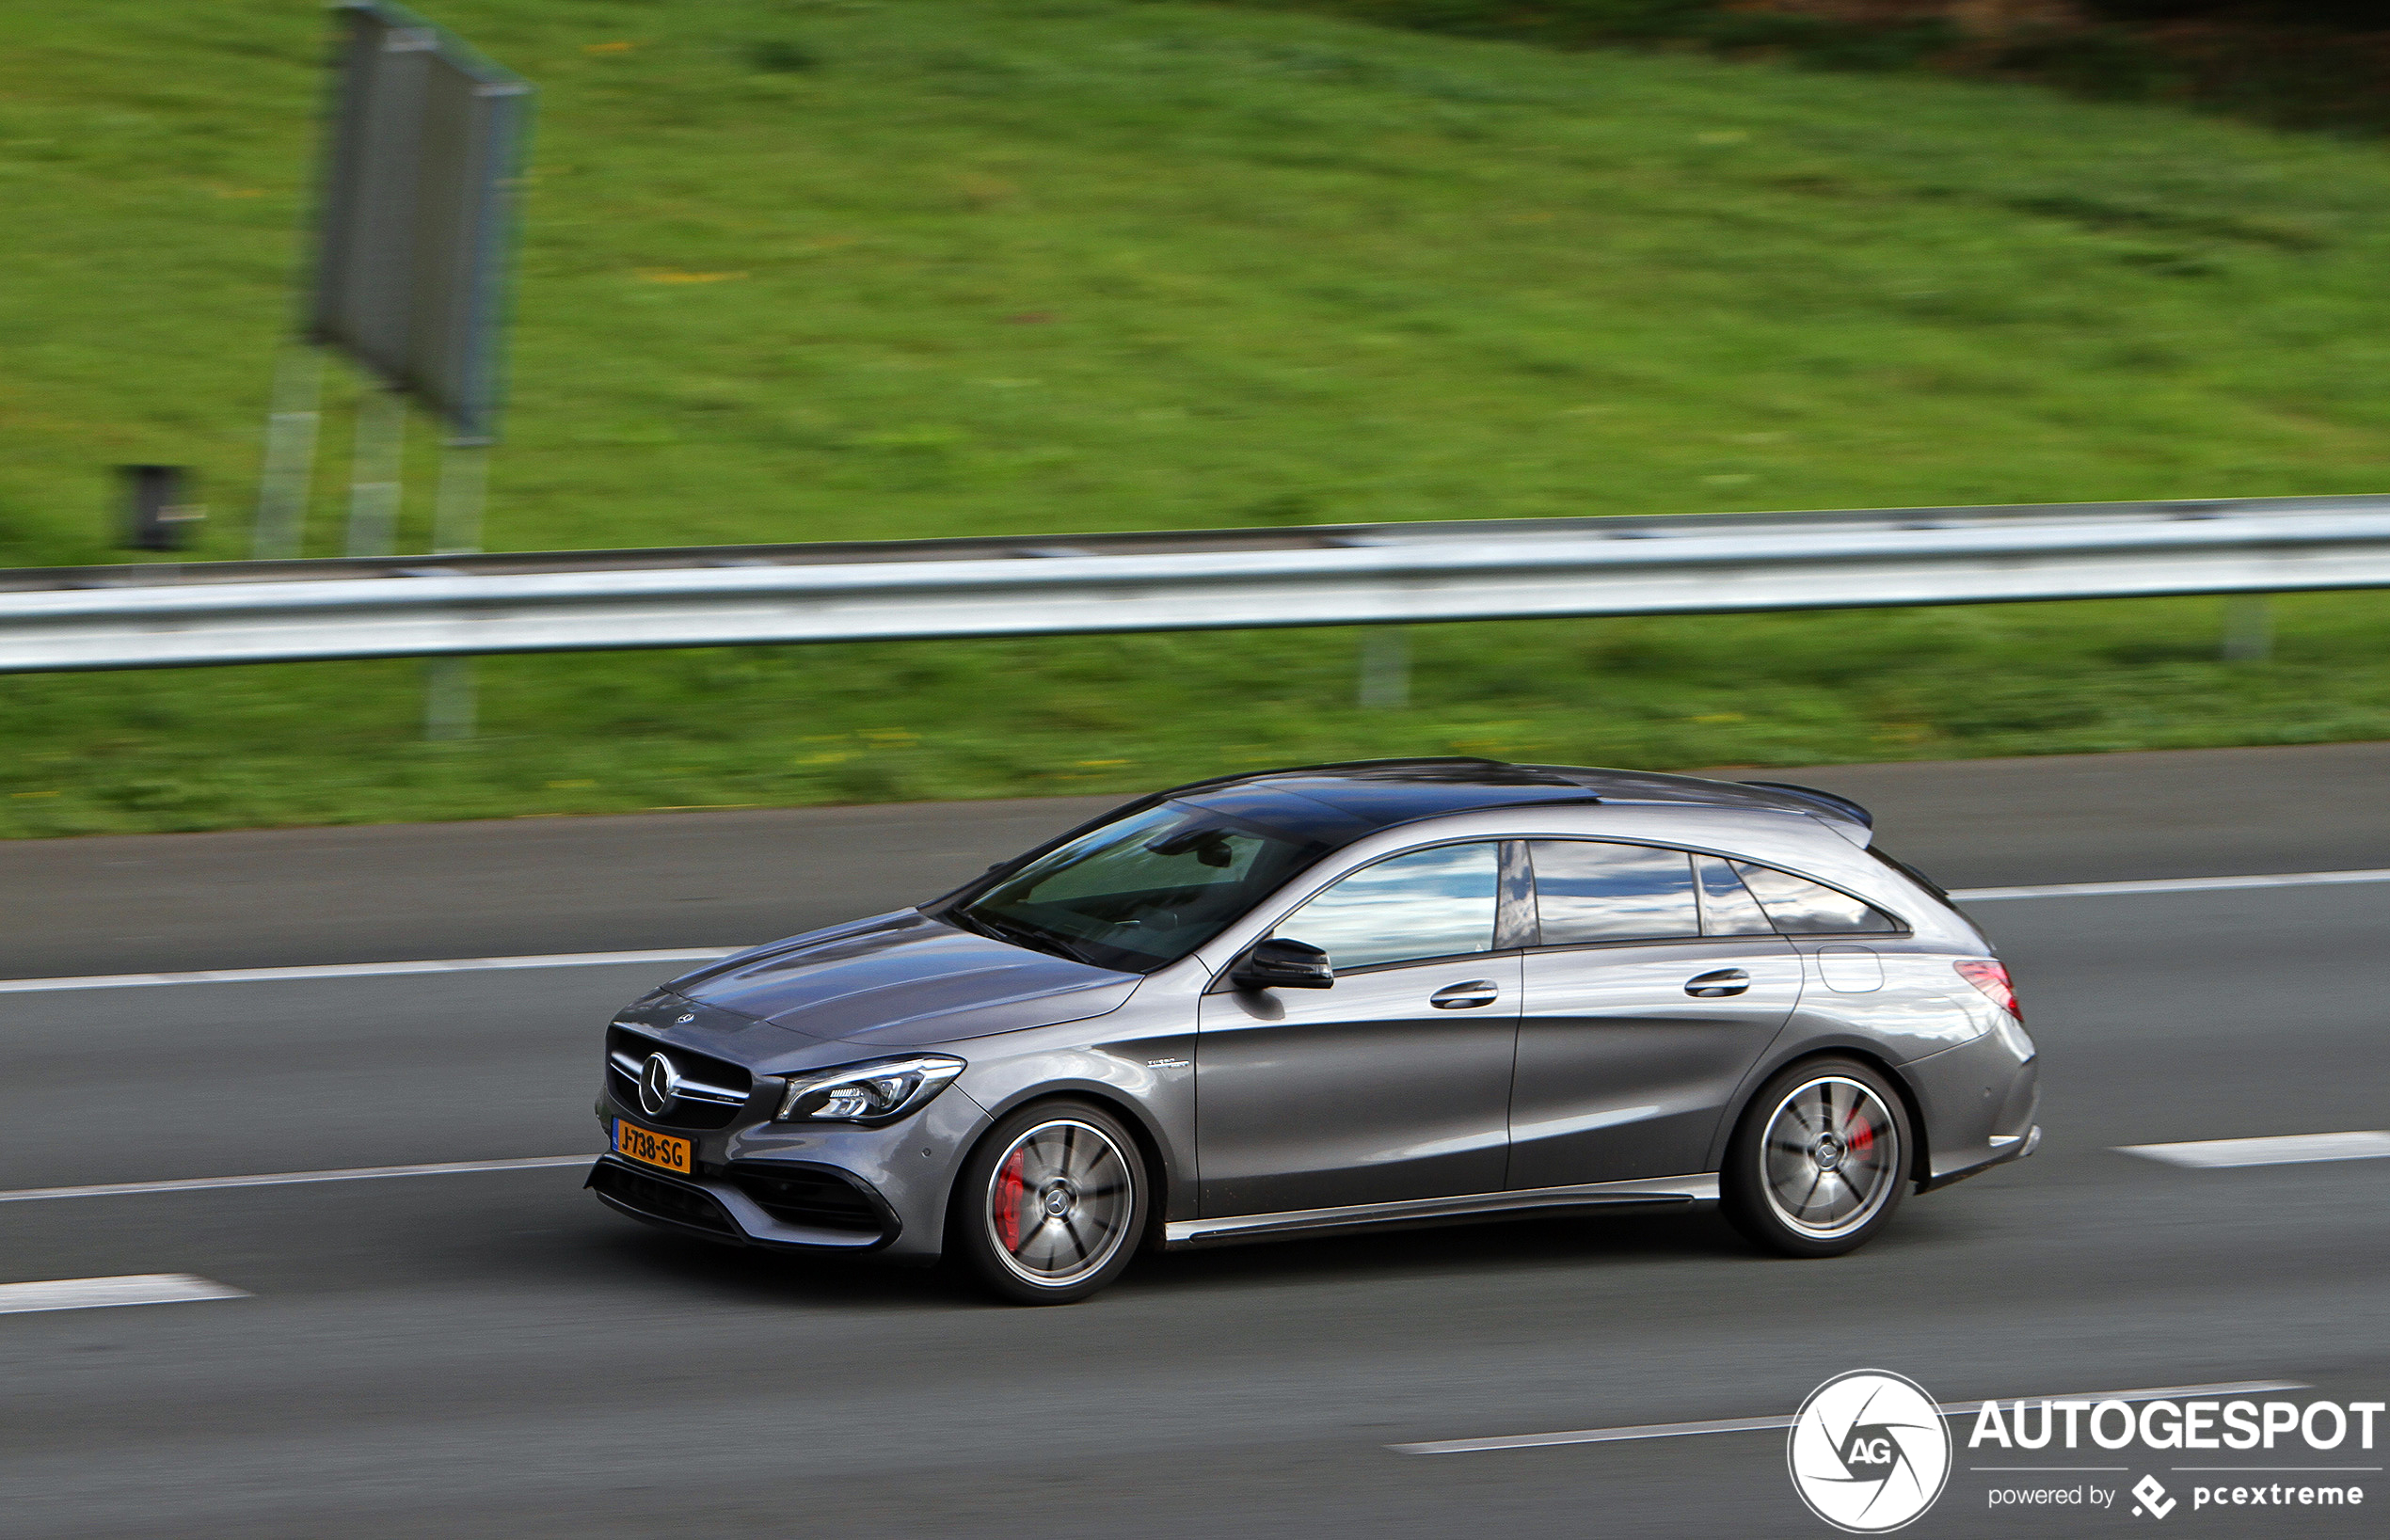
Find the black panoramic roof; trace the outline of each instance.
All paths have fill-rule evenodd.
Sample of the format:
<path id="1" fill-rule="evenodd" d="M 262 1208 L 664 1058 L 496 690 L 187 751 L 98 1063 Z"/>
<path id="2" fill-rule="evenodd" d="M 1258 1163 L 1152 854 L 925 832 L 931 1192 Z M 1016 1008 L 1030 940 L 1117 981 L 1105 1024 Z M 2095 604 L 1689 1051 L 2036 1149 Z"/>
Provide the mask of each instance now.
<path id="1" fill-rule="evenodd" d="M 1645 771 L 1507 763 L 1478 758 L 1453 757 L 1374 760 L 1298 767 L 1211 779 L 1158 792 L 1120 806 L 1008 862 L 924 909 L 937 914 L 943 905 L 967 901 L 1032 860 L 1125 816 L 1167 802 L 1185 804 L 1263 828 L 1325 853 L 1394 825 L 1460 812 L 1557 803 L 1652 803 L 1749 808 L 1823 818 L 1864 829 L 1872 823 L 1863 807 L 1835 794 L 1776 783 L 1736 783 Z"/>
<path id="2" fill-rule="evenodd" d="M 1871 820 L 1858 805 L 1826 793 L 1775 784 L 1750 785 L 1643 771 L 1506 763 L 1477 758 L 1423 758 L 1364 761 L 1285 769 L 1198 783 L 1163 794 L 1169 798 L 1342 845 L 1379 828 L 1458 812 L 1563 802 L 1637 802 L 1743 807 L 1826 817 L 1865 827 Z"/>

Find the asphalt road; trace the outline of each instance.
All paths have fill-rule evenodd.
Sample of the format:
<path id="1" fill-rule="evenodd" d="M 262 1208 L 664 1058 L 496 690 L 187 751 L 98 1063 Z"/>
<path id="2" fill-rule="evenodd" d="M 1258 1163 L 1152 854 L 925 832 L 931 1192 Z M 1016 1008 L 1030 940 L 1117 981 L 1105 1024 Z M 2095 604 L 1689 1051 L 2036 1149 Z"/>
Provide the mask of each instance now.
<path id="1" fill-rule="evenodd" d="M 2005 900 L 1977 910 L 2018 974 L 2045 1064 L 2047 1144 L 2035 1159 L 1910 1203 L 1875 1246 L 1830 1263 L 1758 1259 L 1709 1217 L 1524 1223 L 1144 1259 L 1113 1292 L 1066 1310 L 995 1308 L 923 1274 L 753 1257 L 660 1237 L 601 1211 L 566 1168 L 0 1203 L 0 1282 L 187 1271 L 249 1292 L 240 1300 L 0 1316 L 0 1532 L 24 1537 L 385 1536 L 1808 1535 L 1832 1533 L 1797 1505 L 1775 1432 L 1420 1457 L 1389 1443 L 1788 1413 L 1824 1378 L 1863 1365 L 1906 1373 L 1942 1400 L 2290 1379 L 2340 1402 L 2390 1392 L 2390 1161 L 2189 1171 L 2116 1152 L 2117 1145 L 2390 1127 L 2390 1024 L 2372 971 L 2390 934 L 2390 883 Z M 1076 811 L 1023 804 L 55 843 L 0 849 L 18 906 L 8 972 L 19 976 L 733 942 L 933 892 Z M 613 966 L 0 994 L 0 1189 L 565 1154 L 593 1149 L 597 1025 L 661 970 Z M 2389 753 L 2366 747 L 1807 772 L 1877 805 L 1888 841 L 1957 886 L 2390 865 Z M 2127 1513 L 1987 1511 L 1992 1474 L 1960 1468 L 1915 1535 L 2075 1535 L 2148 1522 Z M 2371 1509 L 2330 1515 L 2175 1510 L 2162 1527 L 2220 1535 L 2380 1534 L 2390 1482 L 2370 1473 Z M 2191 1483 L 2142 1454 L 2127 1472 L 2052 1481 Z M 95 950 L 77 920 L 127 914 L 120 943 Z"/>

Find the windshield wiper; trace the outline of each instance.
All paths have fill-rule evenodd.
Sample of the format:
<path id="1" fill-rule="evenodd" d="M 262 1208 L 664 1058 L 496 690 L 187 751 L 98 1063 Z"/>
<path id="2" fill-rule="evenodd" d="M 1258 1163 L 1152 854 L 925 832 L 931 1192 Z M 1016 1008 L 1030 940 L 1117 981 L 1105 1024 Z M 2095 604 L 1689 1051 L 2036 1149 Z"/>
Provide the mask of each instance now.
<path id="1" fill-rule="evenodd" d="M 958 909 L 953 913 L 967 918 L 973 926 L 995 939 L 1010 941 L 1035 950 L 1044 951 L 1087 965 L 1095 966 L 1091 960 L 1070 942 L 1051 932 L 1027 923 Z"/>

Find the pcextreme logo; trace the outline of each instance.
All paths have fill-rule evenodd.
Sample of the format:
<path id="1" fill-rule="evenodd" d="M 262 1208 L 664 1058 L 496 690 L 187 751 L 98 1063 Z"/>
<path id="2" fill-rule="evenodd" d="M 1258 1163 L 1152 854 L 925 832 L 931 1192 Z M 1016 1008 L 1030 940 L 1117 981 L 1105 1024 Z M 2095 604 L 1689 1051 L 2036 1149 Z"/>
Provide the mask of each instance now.
<path id="1" fill-rule="evenodd" d="M 1925 1513 L 1941 1494 L 1952 1466 L 1952 1441 L 1939 1407 L 1914 1381 L 1889 1372 L 1859 1369 L 1830 1379 L 1811 1392 L 1794 1418 L 1788 1442 L 1788 1464 L 1794 1487 L 1808 1506 L 1824 1521 L 1848 1532 L 1871 1534 L 1899 1530 Z"/>

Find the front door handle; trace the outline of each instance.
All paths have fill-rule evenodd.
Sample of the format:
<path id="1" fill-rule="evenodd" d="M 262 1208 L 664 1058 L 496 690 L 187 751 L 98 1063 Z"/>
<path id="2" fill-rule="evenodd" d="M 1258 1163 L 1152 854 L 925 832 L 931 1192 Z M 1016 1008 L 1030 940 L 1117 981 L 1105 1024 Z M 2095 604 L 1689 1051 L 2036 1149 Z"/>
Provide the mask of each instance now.
<path id="1" fill-rule="evenodd" d="M 1685 992 L 1697 998 L 1720 998 L 1744 993 L 1749 989 L 1749 975 L 1739 967 L 1713 971 L 1697 976 L 1684 984 Z"/>
<path id="2" fill-rule="evenodd" d="M 1437 1008 L 1445 1009 L 1472 1008 L 1493 1003 L 1499 996 L 1498 986 L 1491 980 L 1475 980 L 1455 984 L 1439 991 L 1430 997 L 1430 1004 Z"/>

